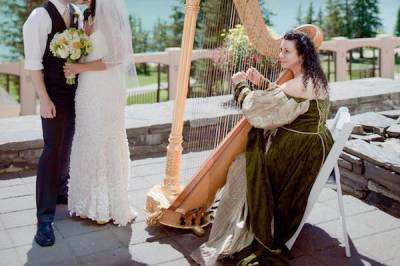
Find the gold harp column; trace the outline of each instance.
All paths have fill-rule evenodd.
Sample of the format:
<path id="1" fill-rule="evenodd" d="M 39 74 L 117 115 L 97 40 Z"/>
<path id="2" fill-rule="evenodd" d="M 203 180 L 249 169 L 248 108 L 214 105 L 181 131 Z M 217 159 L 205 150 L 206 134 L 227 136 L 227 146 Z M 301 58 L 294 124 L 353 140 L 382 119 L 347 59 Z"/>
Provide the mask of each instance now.
<path id="1" fill-rule="evenodd" d="M 180 179 L 180 166 L 182 153 L 183 131 L 185 103 L 187 95 L 192 56 L 192 52 L 194 41 L 197 18 L 200 7 L 200 0 L 187 0 L 185 7 L 185 15 L 183 32 L 181 45 L 181 49 L 177 87 L 177 92 L 174 107 L 172 128 L 167 149 L 167 156 L 166 171 L 162 186 L 158 185 L 154 186 L 147 195 L 146 208 L 148 212 L 153 213 L 157 211 L 161 208 L 167 208 L 170 204 L 177 196 L 181 192 Z"/>

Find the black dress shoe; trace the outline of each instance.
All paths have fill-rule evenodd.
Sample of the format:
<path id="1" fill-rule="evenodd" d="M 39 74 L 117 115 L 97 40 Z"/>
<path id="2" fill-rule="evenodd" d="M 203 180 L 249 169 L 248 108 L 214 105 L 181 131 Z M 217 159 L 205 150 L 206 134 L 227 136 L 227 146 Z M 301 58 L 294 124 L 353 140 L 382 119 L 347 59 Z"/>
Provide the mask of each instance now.
<path id="1" fill-rule="evenodd" d="M 68 197 L 63 195 L 59 195 L 57 198 L 57 204 L 68 204 Z"/>
<path id="2" fill-rule="evenodd" d="M 43 247 L 51 246 L 54 245 L 55 242 L 55 238 L 53 229 L 51 224 L 38 224 L 37 227 L 37 232 L 34 239 L 37 244 Z"/>

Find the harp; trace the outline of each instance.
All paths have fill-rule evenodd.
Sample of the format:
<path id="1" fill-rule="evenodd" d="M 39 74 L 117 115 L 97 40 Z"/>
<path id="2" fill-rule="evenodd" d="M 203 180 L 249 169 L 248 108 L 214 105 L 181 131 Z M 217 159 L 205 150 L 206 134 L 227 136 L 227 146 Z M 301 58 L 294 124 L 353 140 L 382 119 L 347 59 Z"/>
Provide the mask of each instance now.
<path id="1" fill-rule="evenodd" d="M 225 183 L 228 170 L 235 157 L 246 149 L 247 135 L 251 127 L 243 117 L 238 113 L 232 121 L 232 128 L 218 135 L 221 141 L 217 141 L 214 149 L 197 170 L 185 188 L 181 189 L 179 182 L 182 147 L 183 115 L 188 88 L 191 60 L 197 16 L 200 8 L 200 0 L 187 0 L 182 45 L 182 50 L 178 80 L 180 85 L 175 102 L 174 117 L 170 139 L 170 143 L 167 149 L 167 159 L 166 174 L 163 185 L 153 187 L 151 191 L 147 194 L 146 209 L 150 214 L 147 220 L 150 225 L 161 224 L 178 228 L 194 229 L 195 233 L 202 234 L 201 227 L 208 224 L 207 210 L 213 202 L 217 192 Z M 219 16 L 226 15 L 228 23 L 211 21 L 213 28 L 217 33 L 215 38 L 210 38 L 210 43 L 203 44 L 203 48 L 212 54 L 219 50 L 218 55 L 225 54 L 218 48 L 226 46 L 226 32 L 236 34 L 240 30 L 244 30 L 247 42 L 252 47 L 252 51 L 236 55 L 229 54 L 230 49 L 225 49 L 228 53 L 228 57 L 222 56 L 222 61 L 226 61 L 233 56 L 238 60 L 222 70 L 209 63 L 203 69 L 203 73 L 197 81 L 205 81 L 205 92 L 209 91 L 209 87 L 216 86 L 216 79 L 222 87 L 223 94 L 232 94 L 232 89 L 229 80 L 233 73 L 245 69 L 249 66 L 253 66 L 270 79 L 280 84 L 292 78 L 290 71 L 282 72 L 277 60 L 281 38 L 274 38 L 266 24 L 258 0 L 222 0 L 220 1 L 212 1 L 216 6 L 208 7 L 210 12 L 214 12 Z M 314 41 L 315 46 L 319 47 L 323 39 L 322 31 L 316 26 L 308 24 L 295 29 L 304 32 Z M 257 60 L 249 62 L 249 58 L 267 58 L 267 63 L 261 65 Z M 199 134 L 188 134 L 195 139 Z M 209 96 L 202 93 L 199 98 Z M 238 30 L 237 24 L 243 25 Z M 208 70 L 214 68 L 213 72 Z M 206 14 L 205 19 L 209 19 Z M 210 32 L 204 33 L 210 35 Z"/>

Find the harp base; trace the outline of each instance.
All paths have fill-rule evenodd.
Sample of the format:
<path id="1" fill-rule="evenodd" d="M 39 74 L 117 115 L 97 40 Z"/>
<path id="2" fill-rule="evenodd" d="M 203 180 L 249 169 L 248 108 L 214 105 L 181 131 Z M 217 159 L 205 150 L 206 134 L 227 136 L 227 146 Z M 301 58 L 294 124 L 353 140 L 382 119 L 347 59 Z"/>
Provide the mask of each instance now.
<path id="1" fill-rule="evenodd" d="M 201 237 L 205 235 L 205 231 L 204 227 L 208 226 L 210 224 L 211 220 L 210 214 L 207 214 L 205 218 L 205 222 L 201 224 L 191 225 L 182 225 L 181 222 L 181 216 L 186 212 L 183 210 L 179 210 L 179 209 L 175 211 L 168 209 L 163 209 L 158 212 L 156 216 L 157 222 L 159 224 L 179 229 L 188 230 L 192 230 L 192 231 L 196 236 Z"/>
<path id="2" fill-rule="evenodd" d="M 156 185 L 147 193 L 146 206 L 145 210 L 151 214 L 161 210 L 162 209 L 168 208 L 178 195 L 179 194 L 172 193 L 163 188 L 164 187 L 160 185 Z"/>

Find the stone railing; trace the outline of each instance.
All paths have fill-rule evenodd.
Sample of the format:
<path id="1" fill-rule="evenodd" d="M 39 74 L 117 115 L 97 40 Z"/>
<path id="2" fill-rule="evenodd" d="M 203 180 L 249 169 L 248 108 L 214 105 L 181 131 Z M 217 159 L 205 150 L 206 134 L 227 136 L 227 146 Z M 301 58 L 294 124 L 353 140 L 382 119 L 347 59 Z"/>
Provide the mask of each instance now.
<path id="1" fill-rule="evenodd" d="M 349 39 L 338 37 L 330 41 L 322 42 L 321 50 L 336 52 L 335 61 L 336 70 L 335 68 L 336 81 L 341 81 L 346 80 L 347 68 L 346 56 L 348 51 L 360 47 L 374 47 L 380 49 L 380 62 L 381 76 L 387 78 L 394 78 L 395 66 L 395 48 L 400 46 L 400 38 L 391 36 L 382 35 L 375 38 Z M 134 54 L 133 59 L 136 63 L 156 63 L 168 65 L 169 86 L 169 99 L 173 100 L 176 94 L 178 73 L 179 70 L 180 48 L 168 48 L 163 52 Z M 26 71 L 23 68 L 23 61 L 18 62 L 0 64 L 0 74 L 6 74 L 15 75 L 20 77 L 20 83 L 21 115 L 36 114 L 36 100 L 34 90 Z M 192 60 L 195 60 L 212 57 L 212 51 L 202 50 L 193 50 Z"/>

